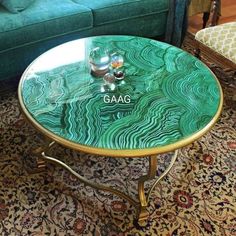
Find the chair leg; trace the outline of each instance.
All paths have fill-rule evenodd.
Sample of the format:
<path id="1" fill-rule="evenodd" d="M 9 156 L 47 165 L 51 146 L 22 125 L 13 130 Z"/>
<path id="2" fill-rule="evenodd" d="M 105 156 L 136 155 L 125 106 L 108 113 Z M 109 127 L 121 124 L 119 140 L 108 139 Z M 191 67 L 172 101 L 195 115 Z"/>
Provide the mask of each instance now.
<path id="1" fill-rule="evenodd" d="M 193 55 L 199 59 L 201 60 L 201 53 L 199 44 L 200 43 L 196 40 L 193 41 L 194 45 L 194 51 Z"/>
<path id="2" fill-rule="evenodd" d="M 204 12 L 203 15 L 203 19 L 202 17 L 203 21 L 203 27 L 201 28 L 205 28 L 209 19 L 210 15 L 210 12 Z"/>
<path id="3" fill-rule="evenodd" d="M 195 48 L 194 51 L 194 56 L 201 60 L 200 49 L 199 48 Z"/>
<path id="4" fill-rule="evenodd" d="M 211 22 L 209 25 L 210 26 L 214 26 L 218 24 L 220 14 L 221 0 L 213 0 L 213 4 L 212 11 L 213 12 Z"/>

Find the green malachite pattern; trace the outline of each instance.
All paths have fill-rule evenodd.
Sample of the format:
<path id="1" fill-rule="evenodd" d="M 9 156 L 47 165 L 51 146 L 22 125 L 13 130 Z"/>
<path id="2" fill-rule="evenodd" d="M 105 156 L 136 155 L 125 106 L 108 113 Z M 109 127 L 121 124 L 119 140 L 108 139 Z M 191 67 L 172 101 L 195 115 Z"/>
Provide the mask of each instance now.
<path id="1" fill-rule="evenodd" d="M 114 149 L 140 149 L 164 146 L 186 138 L 203 129 L 214 117 L 219 107 L 220 99 L 220 89 L 218 84 L 211 72 L 205 65 L 195 58 L 182 50 L 164 43 L 148 39 L 130 36 L 100 36 L 70 42 L 55 48 L 44 54 L 32 64 L 24 75 L 22 86 L 22 95 L 25 106 L 34 119 L 43 127 L 57 135 L 73 142 L 94 147 Z M 104 83 L 103 79 L 93 77 L 89 72 L 88 56 L 91 49 L 98 46 L 104 47 L 112 51 L 117 51 L 123 55 L 124 59 L 125 83 L 117 86 L 114 92 L 101 92 L 101 88 Z M 131 99 L 130 103 L 104 103 L 104 95 L 119 97 L 129 95 Z"/>

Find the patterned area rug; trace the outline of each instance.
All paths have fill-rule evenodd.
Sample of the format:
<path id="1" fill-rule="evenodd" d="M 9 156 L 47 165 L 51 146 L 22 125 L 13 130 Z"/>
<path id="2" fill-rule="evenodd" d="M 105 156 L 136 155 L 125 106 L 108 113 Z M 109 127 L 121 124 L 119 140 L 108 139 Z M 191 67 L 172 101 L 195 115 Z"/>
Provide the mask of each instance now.
<path id="1" fill-rule="evenodd" d="M 20 113 L 16 92 L 11 92 L 1 96 L 0 101 L 0 194 L 0 235 L 35 235 L 55 235 L 128 236 L 150 235 L 171 236 L 195 236 L 202 235 L 231 236 L 236 235 L 236 115 L 234 96 L 236 89 L 235 85 L 228 82 L 222 74 L 220 78 L 225 92 L 225 101 L 224 108 L 221 118 L 212 130 L 198 141 L 180 150 L 177 160 L 169 174 L 157 185 L 151 197 L 151 202 L 148 209 L 150 216 L 145 227 L 140 227 L 134 220 L 136 212 L 130 204 L 111 194 L 95 190 L 80 183 L 66 171 L 52 165 L 47 165 L 46 171 L 36 174 L 30 174 L 26 170 L 34 167 L 35 163 L 34 158 L 30 153 L 32 149 L 40 145 L 41 137 L 24 119 Z M 93 181 L 102 182 L 120 189 L 130 194 L 135 195 L 137 177 L 146 172 L 147 164 L 147 159 L 118 159 L 92 156 L 87 154 L 74 152 L 57 145 L 51 154 L 70 164 L 77 171 Z M 162 172 L 170 160 L 169 155 L 160 155 L 158 161 L 158 175 Z"/>

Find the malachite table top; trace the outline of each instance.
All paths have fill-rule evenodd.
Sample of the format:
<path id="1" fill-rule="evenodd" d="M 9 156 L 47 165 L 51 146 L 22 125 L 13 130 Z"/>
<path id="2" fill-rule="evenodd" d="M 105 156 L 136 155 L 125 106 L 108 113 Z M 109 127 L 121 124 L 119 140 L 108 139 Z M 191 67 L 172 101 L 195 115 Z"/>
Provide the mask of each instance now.
<path id="1" fill-rule="evenodd" d="M 200 137 L 210 129 L 219 117 L 222 107 L 223 95 L 218 81 L 209 69 L 200 61 L 191 55 L 180 49 L 164 43 L 149 39 L 131 36 L 98 36 L 72 41 L 54 48 L 43 54 L 30 65 L 22 76 L 19 87 L 19 98 L 21 106 L 25 114 L 32 123 L 47 136 L 58 142 L 74 149 L 101 155 L 120 156 L 143 156 L 170 151 L 188 144 Z M 124 83 L 117 85 L 114 91 L 101 92 L 105 80 L 91 76 L 88 58 L 91 50 L 96 47 L 116 51 L 123 55 L 125 76 Z"/>

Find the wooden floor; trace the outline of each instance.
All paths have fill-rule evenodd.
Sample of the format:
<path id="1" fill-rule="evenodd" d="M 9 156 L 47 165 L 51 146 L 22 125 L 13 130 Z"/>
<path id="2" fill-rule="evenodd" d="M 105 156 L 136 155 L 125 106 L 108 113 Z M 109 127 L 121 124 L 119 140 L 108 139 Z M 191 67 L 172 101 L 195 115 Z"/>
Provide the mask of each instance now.
<path id="1" fill-rule="evenodd" d="M 228 22 L 236 21 L 236 0 L 222 0 L 221 13 L 221 18 L 220 16 L 219 24 L 222 24 Z M 202 14 L 198 14 L 189 18 L 189 27 L 188 31 L 192 33 L 195 33 L 202 28 Z"/>

